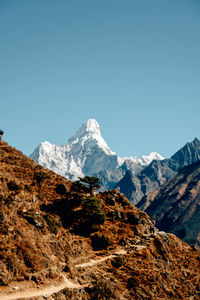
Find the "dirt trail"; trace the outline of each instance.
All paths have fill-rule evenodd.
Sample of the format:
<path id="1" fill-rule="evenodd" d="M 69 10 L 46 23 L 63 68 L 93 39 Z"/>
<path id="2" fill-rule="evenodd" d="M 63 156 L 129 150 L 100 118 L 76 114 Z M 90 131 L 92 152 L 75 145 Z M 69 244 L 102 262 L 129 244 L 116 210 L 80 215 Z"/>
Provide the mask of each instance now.
<path id="1" fill-rule="evenodd" d="M 17 291 L 14 293 L 2 295 L 0 295 L 0 300 L 14 300 L 26 298 L 30 298 L 40 296 L 44 296 L 53 294 L 58 292 L 66 288 L 73 289 L 80 289 L 85 287 L 85 285 L 82 285 L 76 284 L 64 277 L 62 278 L 64 279 L 62 283 L 56 286 L 53 285 L 45 287 L 46 288 L 37 289 L 33 289 L 25 291 Z"/>
<path id="2" fill-rule="evenodd" d="M 96 260 L 92 259 L 88 262 L 75 265 L 76 268 L 83 268 L 92 266 L 96 264 L 98 264 L 111 258 L 113 258 L 119 255 L 122 255 L 128 253 L 124 250 L 120 250 L 116 252 L 115 253 L 110 255 Z"/>
<path id="3" fill-rule="evenodd" d="M 0 300 L 15 300 L 19 299 L 36 297 L 41 296 L 45 296 L 53 294 L 58 292 L 66 288 L 73 289 L 81 289 L 87 286 L 88 285 L 81 285 L 74 283 L 63 276 L 63 281 L 61 284 L 57 285 L 53 285 L 38 289 L 34 289 L 23 291 L 18 291 L 8 294 L 0 294 Z M 119 250 L 112 254 L 96 260 L 93 259 L 88 262 L 80 264 L 75 265 L 76 268 L 83 268 L 92 266 L 96 264 L 98 264 L 111 258 L 115 257 L 119 255 L 122 255 L 128 253 L 124 250 Z"/>

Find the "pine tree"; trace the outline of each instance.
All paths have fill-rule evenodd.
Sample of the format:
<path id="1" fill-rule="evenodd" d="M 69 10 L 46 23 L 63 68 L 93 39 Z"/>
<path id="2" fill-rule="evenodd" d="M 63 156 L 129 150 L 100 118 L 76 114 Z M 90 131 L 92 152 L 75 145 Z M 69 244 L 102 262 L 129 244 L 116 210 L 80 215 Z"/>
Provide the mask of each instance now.
<path id="1" fill-rule="evenodd" d="M 91 177 L 87 176 L 83 178 L 79 178 L 79 182 L 84 184 L 89 188 L 90 194 L 94 194 L 94 190 L 97 189 L 101 188 L 100 187 L 100 183 L 99 178 L 93 176 Z"/>

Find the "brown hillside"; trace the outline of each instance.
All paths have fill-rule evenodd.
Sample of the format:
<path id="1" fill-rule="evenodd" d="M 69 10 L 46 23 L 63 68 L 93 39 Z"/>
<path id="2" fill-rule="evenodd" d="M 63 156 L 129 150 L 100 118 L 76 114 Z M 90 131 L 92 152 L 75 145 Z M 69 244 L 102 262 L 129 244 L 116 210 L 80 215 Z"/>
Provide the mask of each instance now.
<path id="1" fill-rule="evenodd" d="M 200 299 L 200 253 L 181 241 L 175 235 L 157 231 L 151 218 L 144 212 L 131 205 L 125 197 L 115 190 L 98 194 L 96 197 L 91 196 L 83 185 L 73 183 L 40 166 L 4 142 L 0 143 L 0 270 L 0 300 L 23 299 L 163 299 Z"/>

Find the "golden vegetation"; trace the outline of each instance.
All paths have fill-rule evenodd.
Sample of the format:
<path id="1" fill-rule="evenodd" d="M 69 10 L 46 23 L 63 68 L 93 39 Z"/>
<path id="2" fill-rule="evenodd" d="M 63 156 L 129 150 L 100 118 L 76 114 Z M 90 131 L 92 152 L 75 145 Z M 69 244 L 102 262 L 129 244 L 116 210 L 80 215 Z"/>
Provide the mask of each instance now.
<path id="1" fill-rule="evenodd" d="M 13 284 L 18 285 L 40 286 L 44 284 L 61 280 L 62 274 L 76 282 L 86 286 L 81 290 L 73 290 L 67 289 L 48 299 L 121 299 L 172 299 L 198 299 L 200 295 L 200 257 L 199 253 L 173 235 L 158 232 L 154 226 L 154 221 L 144 212 L 131 205 L 123 195 L 114 190 L 102 193 L 95 196 L 88 194 L 88 189 L 79 183 L 73 183 L 38 165 L 15 149 L 3 142 L 0 145 L 0 288 L 0 296 L 2 291 L 8 290 Z M 85 267 L 75 267 L 79 264 L 86 262 L 93 261 L 107 256 L 111 257 L 101 263 Z M 120 249 L 125 251 L 120 255 L 114 256 L 108 256 Z"/>

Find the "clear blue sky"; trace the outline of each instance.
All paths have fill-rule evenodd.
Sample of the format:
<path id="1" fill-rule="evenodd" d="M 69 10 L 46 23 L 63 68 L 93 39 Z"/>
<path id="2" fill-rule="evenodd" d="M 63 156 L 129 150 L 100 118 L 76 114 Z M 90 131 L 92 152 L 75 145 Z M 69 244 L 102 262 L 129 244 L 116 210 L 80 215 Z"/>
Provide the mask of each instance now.
<path id="1" fill-rule="evenodd" d="M 90 118 L 94 118 L 99 122 L 103 136 L 112 150 L 122 156 L 148 154 L 155 150 L 167 158 L 187 142 L 200 137 L 200 0 L 194 0 L 27 0 L 0 0 L 0 128 L 5 131 L 4 140 L 29 155 L 40 142 L 47 140 L 58 145 L 65 144 L 83 122 Z"/>

